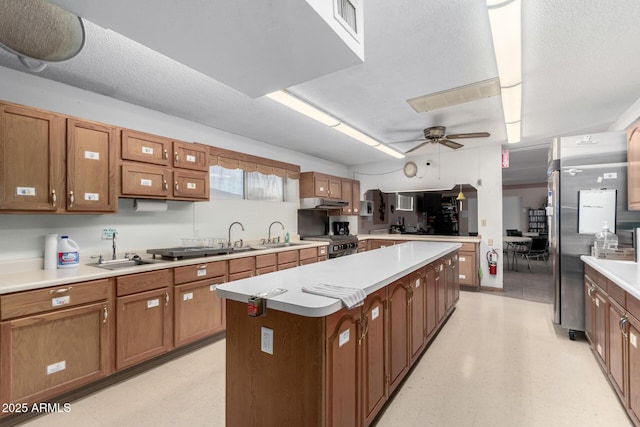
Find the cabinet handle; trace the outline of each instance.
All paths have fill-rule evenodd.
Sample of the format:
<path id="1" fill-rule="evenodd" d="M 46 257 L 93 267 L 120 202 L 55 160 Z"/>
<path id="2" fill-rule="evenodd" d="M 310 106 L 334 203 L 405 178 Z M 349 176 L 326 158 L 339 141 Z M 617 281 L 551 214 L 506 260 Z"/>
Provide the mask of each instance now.
<path id="1" fill-rule="evenodd" d="M 407 304 L 411 304 L 414 292 L 412 287 L 410 286 L 408 286 L 407 289 L 409 296 L 407 303 Z"/>
<path id="2" fill-rule="evenodd" d="M 165 291 L 165 305 L 166 307 L 169 303 L 169 295 L 168 291 Z"/>
<path id="3" fill-rule="evenodd" d="M 56 206 L 57 199 L 56 190 L 54 189 L 51 190 L 51 195 L 52 207 L 55 208 Z"/>
<path id="4" fill-rule="evenodd" d="M 625 331 L 625 326 L 628 321 L 626 317 L 626 316 L 621 318 L 619 324 L 621 332 L 625 340 L 627 340 L 628 339 L 628 335 Z"/>
<path id="5" fill-rule="evenodd" d="M 69 191 L 69 205 L 70 209 L 72 207 L 75 200 L 73 191 Z"/>
<path id="6" fill-rule="evenodd" d="M 365 315 L 360 319 L 360 323 L 363 331 L 358 341 L 358 345 L 361 345 L 362 342 L 365 338 L 368 332 L 368 317 Z"/>
<path id="7" fill-rule="evenodd" d="M 174 156 L 175 162 L 179 162 L 179 157 L 178 152 L 175 152 Z"/>
<path id="8" fill-rule="evenodd" d="M 54 290 L 50 290 L 49 293 L 52 294 L 58 294 L 65 293 L 71 291 L 72 287 L 70 286 L 66 288 L 62 288 Z"/>
<path id="9" fill-rule="evenodd" d="M 103 324 L 105 324 L 107 323 L 108 315 L 108 310 L 106 305 L 104 306 L 103 307 Z"/>
<path id="10" fill-rule="evenodd" d="M 166 191 L 168 190 L 168 184 L 166 180 L 163 180 L 163 190 Z"/>
<path id="11" fill-rule="evenodd" d="M 207 265 L 200 265 L 202 266 L 198 266 L 197 269 L 201 270 L 202 269 L 206 269 L 207 267 Z"/>
<path id="12" fill-rule="evenodd" d="M 596 289 L 594 287 L 590 287 L 587 292 L 588 292 L 589 297 L 591 298 L 593 303 L 595 303 L 596 299 L 592 296 L 592 292 Z"/>
<path id="13" fill-rule="evenodd" d="M 175 190 L 178 191 L 179 191 L 179 184 L 176 180 L 175 185 Z"/>
<path id="14" fill-rule="evenodd" d="M 168 160 L 168 152 L 165 148 L 163 151 L 163 158 L 164 160 Z"/>

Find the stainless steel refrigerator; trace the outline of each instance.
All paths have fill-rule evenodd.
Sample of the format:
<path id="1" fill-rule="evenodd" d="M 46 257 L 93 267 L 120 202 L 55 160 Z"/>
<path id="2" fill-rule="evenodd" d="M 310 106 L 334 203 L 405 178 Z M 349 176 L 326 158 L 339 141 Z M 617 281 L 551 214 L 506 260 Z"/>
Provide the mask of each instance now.
<path id="1" fill-rule="evenodd" d="M 611 195 L 615 192 L 615 199 L 608 200 L 608 204 L 615 205 L 614 223 L 608 223 L 610 230 L 618 235 L 620 246 L 631 246 L 631 231 L 638 222 L 639 213 L 627 211 L 627 173 L 626 136 L 624 132 L 608 132 L 595 134 L 555 138 L 549 152 L 548 185 L 548 204 L 547 211 L 549 226 L 549 244 L 550 254 L 553 261 L 553 277 L 555 289 L 553 322 L 568 330 L 570 339 L 575 339 L 575 331 L 584 331 L 584 268 L 580 255 L 590 255 L 597 230 L 592 233 L 579 233 L 579 221 L 586 221 L 587 211 L 584 204 L 579 205 L 579 195 L 591 194 L 600 190 L 616 190 L 602 192 Z"/>

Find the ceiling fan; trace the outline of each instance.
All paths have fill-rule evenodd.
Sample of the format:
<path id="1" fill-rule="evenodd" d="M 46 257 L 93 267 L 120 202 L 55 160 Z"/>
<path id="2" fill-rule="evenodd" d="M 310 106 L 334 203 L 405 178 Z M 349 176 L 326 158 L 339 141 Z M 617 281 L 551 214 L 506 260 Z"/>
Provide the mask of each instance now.
<path id="1" fill-rule="evenodd" d="M 485 132 L 466 133 L 445 135 L 446 127 L 442 126 L 432 126 L 434 127 L 429 127 L 423 130 L 424 134 L 424 138 L 404 141 L 398 141 L 393 143 L 417 142 L 422 141 L 422 143 L 405 152 L 405 154 L 416 150 L 429 143 L 439 143 L 453 149 L 458 149 L 464 146 L 464 145 L 451 140 L 453 139 L 476 138 L 489 137 L 491 133 Z"/>

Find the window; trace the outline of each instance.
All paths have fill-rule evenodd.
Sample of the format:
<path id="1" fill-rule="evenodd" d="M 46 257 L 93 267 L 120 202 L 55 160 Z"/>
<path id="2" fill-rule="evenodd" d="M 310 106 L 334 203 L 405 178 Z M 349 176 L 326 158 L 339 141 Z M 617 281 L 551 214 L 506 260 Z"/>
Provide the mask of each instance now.
<path id="1" fill-rule="evenodd" d="M 211 198 L 226 199 L 244 199 L 244 172 L 240 169 L 228 169 L 218 165 L 214 166 L 210 166 L 210 192 Z"/>
<path id="2" fill-rule="evenodd" d="M 246 172 L 247 194 L 247 199 L 252 200 L 279 201 L 284 201 L 284 181 L 282 177 L 271 174 L 265 174 L 255 171 L 257 172 Z"/>

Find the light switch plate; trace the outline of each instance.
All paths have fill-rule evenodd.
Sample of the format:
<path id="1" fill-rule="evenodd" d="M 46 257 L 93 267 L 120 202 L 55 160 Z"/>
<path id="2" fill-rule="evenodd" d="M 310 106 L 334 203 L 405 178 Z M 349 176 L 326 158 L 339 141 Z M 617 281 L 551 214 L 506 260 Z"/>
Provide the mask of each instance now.
<path id="1" fill-rule="evenodd" d="M 261 351 L 273 355 L 273 330 L 265 327 L 261 327 Z"/>

